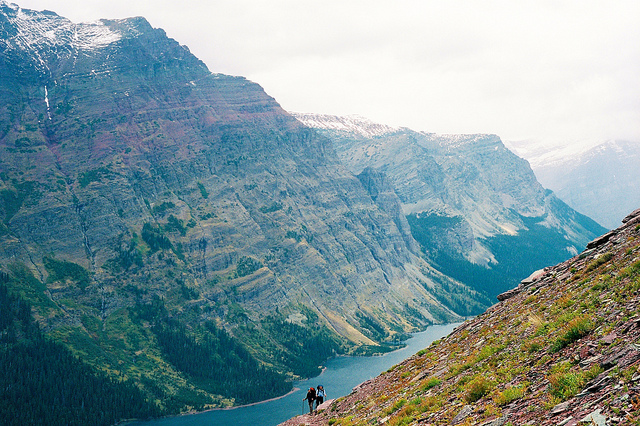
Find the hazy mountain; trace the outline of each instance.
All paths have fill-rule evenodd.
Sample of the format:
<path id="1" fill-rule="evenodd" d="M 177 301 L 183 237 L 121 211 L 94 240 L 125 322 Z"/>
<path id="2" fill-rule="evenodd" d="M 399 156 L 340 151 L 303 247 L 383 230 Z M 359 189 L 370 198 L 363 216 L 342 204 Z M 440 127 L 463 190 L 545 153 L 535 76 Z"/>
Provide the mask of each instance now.
<path id="1" fill-rule="evenodd" d="M 42 329 L 88 363 L 118 377 L 130 379 L 168 412 L 258 400 L 290 390 L 290 377 L 318 374 L 320 362 L 338 352 L 388 350 L 405 332 L 482 311 L 490 300 L 432 268 L 421 256 L 394 191 L 385 177 L 373 171 L 353 174 L 341 164 L 329 140 L 290 117 L 259 85 L 242 78 L 212 73 L 184 47 L 141 18 L 75 24 L 51 12 L 34 12 L 1 2 L 0 17 L 0 263 L 9 291 L 28 300 Z"/>
<path id="2" fill-rule="evenodd" d="M 580 255 L 548 269 L 524 283 L 506 299 L 483 314 L 457 327 L 452 333 L 375 378 L 356 387 L 350 395 L 327 403 L 318 415 L 293 418 L 282 425 L 371 424 L 404 425 L 533 425 L 548 426 L 561 424 L 636 425 L 640 420 L 640 413 L 634 405 L 639 397 L 640 341 L 640 213 L 639 209 L 626 217 L 624 225 L 596 240 Z"/>
<path id="3" fill-rule="evenodd" d="M 356 175 L 373 169 L 387 176 L 401 202 L 413 236 L 420 244 L 425 254 L 444 272 L 493 296 L 511 287 L 535 270 L 564 260 L 582 250 L 588 241 L 606 230 L 567 206 L 538 182 L 527 162 L 507 149 L 496 135 L 439 135 L 380 125 L 359 117 L 343 117 L 309 114 L 293 114 L 302 122 L 318 129 L 331 140 L 340 159 Z"/>
<path id="4" fill-rule="evenodd" d="M 529 161 L 539 181 L 546 187 L 551 189 L 564 201 L 573 208 L 587 215 L 606 227 L 610 229 L 616 228 L 626 213 L 640 203 L 640 192 L 638 188 L 640 180 L 640 143 L 628 141 L 610 141 L 580 150 L 551 148 L 525 142 L 509 142 L 510 147 L 517 153 Z"/>

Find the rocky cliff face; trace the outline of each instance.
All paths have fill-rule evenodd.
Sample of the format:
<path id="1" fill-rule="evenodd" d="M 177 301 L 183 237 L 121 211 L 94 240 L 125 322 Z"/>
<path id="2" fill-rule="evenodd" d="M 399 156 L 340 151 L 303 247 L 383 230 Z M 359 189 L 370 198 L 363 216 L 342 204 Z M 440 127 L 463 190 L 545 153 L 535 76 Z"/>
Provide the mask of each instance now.
<path id="1" fill-rule="evenodd" d="M 185 341 L 202 346 L 213 328 L 225 329 L 267 367 L 282 373 L 311 374 L 297 362 L 308 361 L 306 341 L 331 341 L 327 355 L 357 345 L 396 340 L 403 332 L 482 310 L 488 300 L 429 266 L 420 256 L 400 206 L 385 180 L 373 173 L 359 172 L 358 178 L 341 165 L 330 142 L 289 115 L 256 84 L 242 78 L 210 73 L 201 61 L 142 18 L 75 24 L 53 13 L 26 10 L 0 3 L 0 267 L 13 277 L 13 285 L 35 305 L 40 323 L 90 363 L 134 377 L 189 406 L 198 405 L 180 391 L 234 396 L 212 388 L 202 390 L 174 359 L 160 337 L 170 332 L 186 334 Z M 197 397 L 206 405 L 231 402 Z M 278 327 L 294 328 L 290 335 L 277 334 Z M 152 371 L 165 370 L 166 382 Z"/>
<path id="2" fill-rule="evenodd" d="M 295 114 L 303 123 L 315 127 L 332 140 L 338 156 L 351 171 L 357 174 L 368 168 L 385 174 L 402 204 L 402 209 L 408 220 L 414 237 L 421 244 L 424 251 L 443 271 L 493 296 L 511 287 L 534 270 L 563 260 L 583 249 L 586 243 L 605 230 L 594 222 L 572 210 L 539 184 L 527 163 L 507 149 L 499 138 L 493 135 L 439 135 L 377 125 L 365 119 L 353 117 L 317 116 L 310 114 Z"/>
<path id="3" fill-rule="evenodd" d="M 580 255 L 532 276 L 485 313 L 466 322 L 449 335 L 378 377 L 356 387 L 350 395 L 327 403 L 318 415 L 292 418 L 284 425 L 343 425 L 366 424 L 405 425 L 478 425 L 486 426 L 519 425 L 637 424 L 640 420 L 640 248 L 640 208 L 626 217 L 622 226 L 592 241 Z"/>

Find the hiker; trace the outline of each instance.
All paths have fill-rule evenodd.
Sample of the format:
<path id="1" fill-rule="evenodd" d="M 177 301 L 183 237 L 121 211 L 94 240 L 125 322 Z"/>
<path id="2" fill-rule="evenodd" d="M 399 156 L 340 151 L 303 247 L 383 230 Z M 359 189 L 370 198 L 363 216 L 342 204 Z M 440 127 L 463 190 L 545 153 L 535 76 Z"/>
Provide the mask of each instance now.
<path id="1" fill-rule="evenodd" d="M 322 385 L 318 385 L 317 387 L 316 396 L 316 411 L 320 405 L 324 402 L 324 398 L 326 397 L 326 393 Z"/>
<path id="2" fill-rule="evenodd" d="M 309 405 L 309 410 L 310 408 L 309 414 L 313 414 L 314 405 L 314 401 L 316 398 L 316 392 L 315 390 L 312 386 L 308 391 L 306 396 L 303 400 L 303 401 L 307 400 Z"/>

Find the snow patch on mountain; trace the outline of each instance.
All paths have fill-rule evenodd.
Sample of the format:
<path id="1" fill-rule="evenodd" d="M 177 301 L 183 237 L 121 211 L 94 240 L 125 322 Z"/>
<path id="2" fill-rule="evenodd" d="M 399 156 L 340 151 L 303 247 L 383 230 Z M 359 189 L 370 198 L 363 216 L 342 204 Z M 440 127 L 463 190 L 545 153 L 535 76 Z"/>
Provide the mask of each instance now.
<path id="1" fill-rule="evenodd" d="M 617 227 L 626 213 L 640 205 L 640 192 L 637 188 L 640 177 L 640 141 L 608 140 L 610 141 L 583 141 L 582 143 L 563 146 L 551 146 L 530 141 L 507 142 L 510 149 L 528 160 L 538 179 L 545 187 L 554 191 L 560 198 L 577 211 L 584 213 L 609 229 Z"/>
<path id="2" fill-rule="evenodd" d="M 303 113 L 290 112 L 297 120 L 309 127 L 313 128 L 351 132 L 368 138 L 372 138 L 383 135 L 397 132 L 399 128 L 377 123 L 359 115 L 339 116 L 323 114 Z"/>
<path id="3" fill-rule="evenodd" d="M 78 49 L 89 50 L 103 47 L 119 41 L 122 37 L 120 33 L 113 31 L 102 21 L 97 21 L 90 23 L 78 24 L 74 24 L 74 44 Z"/>
<path id="4" fill-rule="evenodd" d="M 122 37 L 121 33 L 113 30 L 102 21 L 76 24 L 51 12 L 46 11 L 40 12 L 21 9 L 18 5 L 0 2 L 0 12 L 4 14 L 6 18 L 16 29 L 17 33 L 5 41 L 7 47 L 33 52 L 40 62 L 44 62 L 41 56 L 41 52 L 49 48 L 68 48 L 70 45 L 73 50 L 86 51 L 102 48 L 120 40 Z"/>
<path id="5" fill-rule="evenodd" d="M 365 117 L 357 115 L 339 116 L 324 114 L 306 113 L 290 112 L 294 117 L 307 126 L 312 128 L 344 132 L 364 137 L 369 139 L 394 133 L 408 129 L 377 123 Z M 429 141 L 443 148 L 450 150 L 455 150 L 461 147 L 475 144 L 480 141 L 498 138 L 493 135 L 481 134 L 440 134 L 425 132 L 418 132 L 427 137 Z"/>
<path id="6" fill-rule="evenodd" d="M 548 167 L 557 166 L 573 162 L 595 147 L 602 143 L 602 141 L 590 140 L 584 140 L 579 143 L 565 144 L 564 145 L 550 144 L 544 142 L 528 140 L 522 140 L 518 141 L 503 141 L 508 148 L 519 156 L 526 159 L 534 170 L 544 167 Z"/>
<path id="7" fill-rule="evenodd" d="M 436 141 L 441 147 L 455 150 L 464 146 L 476 144 L 479 141 L 487 139 L 490 135 L 484 134 L 439 134 L 420 132 L 424 135 L 436 140 Z"/>

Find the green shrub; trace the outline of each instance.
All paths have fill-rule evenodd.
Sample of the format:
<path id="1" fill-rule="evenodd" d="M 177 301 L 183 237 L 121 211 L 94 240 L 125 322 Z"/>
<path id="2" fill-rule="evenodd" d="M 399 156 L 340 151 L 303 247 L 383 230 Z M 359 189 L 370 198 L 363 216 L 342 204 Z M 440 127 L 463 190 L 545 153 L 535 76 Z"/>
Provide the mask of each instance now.
<path id="1" fill-rule="evenodd" d="M 422 390 L 425 391 L 426 391 L 441 384 L 442 382 L 443 381 L 435 377 L 431 377 L 433 378 L 428 379 L 424 385 L 422 386 Z"/>
<path id="2" fill-rule="evenodd" d="M 636 261 L 628 267 L 627 268 L 623 268 L 620 273 L 620 277 L 634 277 L 638 275 L 640 275 L 640 261 Z"/>
<path id="3" fill-rule="evenodd" d="M 488 345 L 483 347 L 481 351 L 477 354 L 476 358 L 476 362 L 478 362 L 482 361 L 503 350 L 505 346 L 496 346 Z"/>
<path id="4" fill-rule="evenodd" d="M 531 342 L 526 348 L 527 352 L 530 354 L 537 352 L 542 348 L 542 345 L 538 342 Z"/>
<path id="5" fill-rule="evenodd" d="M 386 415 L 391 414 L 397 411 L 401 408 L 407 403 L 407 399 L 402 398 L 394 403 L 391 407 L 387 408 L 385 411 Z"/>
<path id="6" fill-rule="evenodd" d="M 613 254 L 611 253 L 606 253 L 598 258 L 591 262 L 586 269 L 586 273 L 592 271 L 596 269 L 613 258 Z"/>
<path id="7" fill-rule="evenodd" d="M 74 282 L 83 290 L 90 284 L 90 274 L 86 269 L 79 265 L 72 262 L 57 260 L 46 255 L 43 259 L 43 261 L 45 268 L 49 274 L 48 281 L 52 282 L 69 280 Z"/>
<path id="8" fill-rule="evenodd" d="M 549 393 L 563 401 L 572 397 L 580 391 L 585 382 L 583 375 L 578 372 L 560 371 L 549 375 L 548 378 L 550 384 L 549 389 Z"/>
<path id="9" fill-rule="evenodd" d="M 478 376 L 469 382 L 468 390 L 465 395 L 465 399 L 468 403 L 472 403 L 477 401 L 489 393 L 493 385 L 491 381 L 487 379 L 483 376 Z"/>
<path id="10" fill-rule="evenodd" d="M 409 414 L 401 416 L 399 416 L 393 419 L 389 424 L 392 426 L 405 426 L 410 424 L 415 420 L 414 416 L 410 415 L 410 412 Z"/>
<path id="11" fill-rule="evenodd" d="M 473 366 L 473 362 L 466 362 L 462 364 L 455 364 L 450 367 L 449 371 L 449 375 L 450 377 L 454 377 L 463 372 L 467 370 Z"/>
<path id="12" fill-rule="evenodd" d="M 553 368 L 547 379 L 550 383 L 549 388 L 549 394 L 560 401 L 564 401 L 574 396 L 581 391 L 585 384 L 603 372 L 603 368 L 596 364 L 591 369 L 584 371 L 571 371 L 569 362 L 559 365 Z"/>
<path id="13" fill-rule="evenodd" d="M 580 318 L 575 318 L 569 322 L 567 330 L 554 342 L 551 348 L 551 352 L 557 352 L 574 342 L 580 339 L 590 333 L 594 326 L 590 319 L 586 317 L 578 317 Z"/>
<path id="14" fill-rule="evenodd" d="M 514 400 L 519 399 L 523 397 L 525 393 L 525 386 L 514 387 L 508 388 L 503 391 L 499 393 L 494 397 L 494 401 L 498 406 L 502 406 L 508 404 Z"/>

